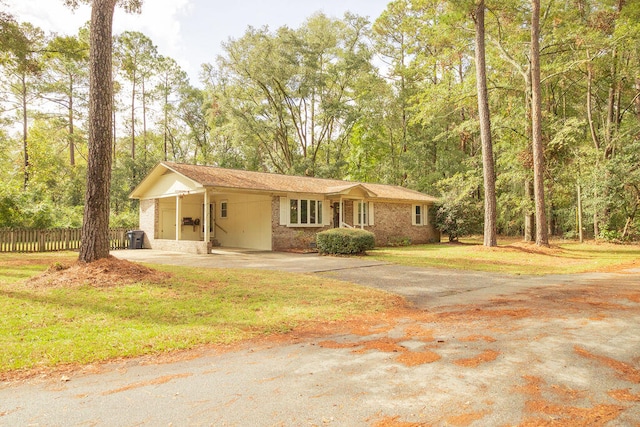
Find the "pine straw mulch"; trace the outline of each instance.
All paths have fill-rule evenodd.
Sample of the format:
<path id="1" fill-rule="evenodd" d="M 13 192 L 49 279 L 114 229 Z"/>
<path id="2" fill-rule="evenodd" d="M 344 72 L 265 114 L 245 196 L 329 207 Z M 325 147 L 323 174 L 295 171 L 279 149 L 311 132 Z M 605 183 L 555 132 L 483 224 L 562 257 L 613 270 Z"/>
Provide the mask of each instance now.
<path id="1" fill-rule="evenodd" d="M 52 264 L 44 273 L 27 280 L 26 285 L 36 288 L 73 287 L 89 286 L 100 288 L 119 286 L 142 282 L 153 283 L 161 283 L 171 277 L 170 273 L 162 272 L 128 261 L 110 256 L 90 263 L 86 263 L 78 261 L 70 265 L 59 263 Z"/>

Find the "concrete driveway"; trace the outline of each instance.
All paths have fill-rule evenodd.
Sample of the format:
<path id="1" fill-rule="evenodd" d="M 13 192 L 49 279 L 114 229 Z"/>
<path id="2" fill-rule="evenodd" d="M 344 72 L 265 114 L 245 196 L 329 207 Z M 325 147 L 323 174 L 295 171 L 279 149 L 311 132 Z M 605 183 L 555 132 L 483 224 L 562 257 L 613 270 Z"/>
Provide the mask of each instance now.
<path id="1" fill-rule="evenodd" d="M 187 254 L 183 253 L 145 249 L 146 250 L 122 250 L 112 251 L 111 254 L 116 257 L 136 262 L 154 263 L 183 266 L 215 268 L 248 268 L 287 271 L 297 273 L 315 273 L 325 271 L 365 267 L 384 264 L 377 261 L 368 259 L 364 257 L 338 257 L 320 256 L 316 253 L 302 254 L 265 251 L 257 251 L 237 249 L 219 249 L 208 255 Z"/>
<path id="2" fill-rule="evenodd" d="M 379 287 L 405 295 L 419 307 L 339 327 L 293 334 L 285 339 L 246 343 L 236 348 L 181 353 L 179 360 L 137 359 L 89 367 L 57 377 L 46 377 L 0 386 L 0 425 L 94 425 L 117 426 L 150 425 L 283 426 L 430 426 L 635 426 L 640 424 L 640 282 L 637 270 L 616 274 L 528 277 L 405 268 L 357 259 L 280 254 L 239 254 L 194 256 L 193 265 L 287 269 L 331 276 Z M 158 254 L 152 262 L 185 263 L 187 258 Z M 152 257 L 152 251 L 117 252 L 118 257 Z"/>
<path id="3" fill-rule="evenodd" d="M 409 267 L 389 264 L 364 257 L 346 257 L 320 256 L 316 253 L 303 254 L 235 249 L 227 250 L 221 249 L 210 255 L 196 255 L 165 251 L 151 250 L 127 250 L 111 251 L 114 256 L 136 262 L 211 268 L 246 268 L 317 274 L 381 289 L 400 295 L 420 309 L 431 309 L 438 306 L 468 302 L 475 302 L 553 283 L 566 285 L 583 283 L 590 280 L 605 279 L 613 276 L 603 273 L 594 273 L 567 275 L 527 276 L 430 268 Z M 639 270 L 634 272 L 627 272 L 640 274 Z"/>

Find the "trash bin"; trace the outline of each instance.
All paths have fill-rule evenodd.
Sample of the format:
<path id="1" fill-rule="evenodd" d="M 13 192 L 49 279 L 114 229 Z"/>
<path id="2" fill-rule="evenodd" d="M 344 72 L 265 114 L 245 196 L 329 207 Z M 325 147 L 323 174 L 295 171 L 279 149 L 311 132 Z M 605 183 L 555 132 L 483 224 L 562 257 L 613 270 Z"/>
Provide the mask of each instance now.
<path id="1" fill-rule="evenodd" d="M 129 241 L 129 249 L 143 249 L 144 237 L 144 231 L 140 230 L 131 230 L 126 233 L 127 240 Z"/>

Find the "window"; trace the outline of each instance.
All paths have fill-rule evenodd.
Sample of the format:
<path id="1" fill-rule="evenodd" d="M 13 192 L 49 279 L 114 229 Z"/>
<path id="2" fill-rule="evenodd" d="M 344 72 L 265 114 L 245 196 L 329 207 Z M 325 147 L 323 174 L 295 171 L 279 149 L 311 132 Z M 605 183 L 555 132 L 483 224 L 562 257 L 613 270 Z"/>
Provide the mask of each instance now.
<path id="1" fill-rule="evenodd" d="M 323 225 L 322 211 L 323 209 L 322 201 L 318 200 L 304 199 L 289 199 L 289 225 L 297 225 L 304 226 L 308 225 L 313 226 L 319 226 Z"/>
<path id="2" fill-rule="evenodd" d="M 356 218 L 355 225 L 362 225 L 360 224 L 368 225 L 368 204 L 365 202 L 357 202 L 357 214 Z M 361 220 L 362 218 L 362 222 L 361 224 Z"/>
<path id="3" fill-rule="evenodd" d="M 290 202 L 290 217 L 289 222 L 292 224 L 298 224 L 298 208 L 299 200 L 295 199 L 291 199 Z"/>
<path id="4" fill-rule="evenodd" d="M 374 226 L 373 209 L 373 202 L 357 201 L 353 201 L 353 224 L 357 226 Z M 361 222 L 361 217 L 362 219 L 362 225 Z"/>
<path id="5" fill-rule="evenodd" d="M 300 223 L 303 224 L 307 224 L 308 222 L 308 210 L 307 205 L 308 207 L 309 201 L 307 200 L 300 200 Z"/>
<path id="6" fill-rule="evenodd" d="M 228 205 L 227 201 L 221 201 L 220 204 L 220 218 L 228 218 Z"/>
<path id="7" fill-rule="evenodd" d="M 429 214 L 428 205 L 414 205 L 412 215 L 412 225 L 428 225 L 429 221 L 428 214 Z"/>

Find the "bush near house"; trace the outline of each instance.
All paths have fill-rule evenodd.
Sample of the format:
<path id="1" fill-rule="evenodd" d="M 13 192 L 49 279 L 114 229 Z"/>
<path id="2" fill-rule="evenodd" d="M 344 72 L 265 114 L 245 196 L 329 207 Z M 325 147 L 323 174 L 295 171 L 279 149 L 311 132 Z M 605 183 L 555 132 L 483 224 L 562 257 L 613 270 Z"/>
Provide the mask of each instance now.
<path id="1" fill-rule="evenodd" d="M 337 228 L 321 232 L 316 235 L 316 244 L 318 251 L 322 254 L 363 254 L 368 250 L 375 248 L 375 237 L 373 233 L 360 229 Z"/>

